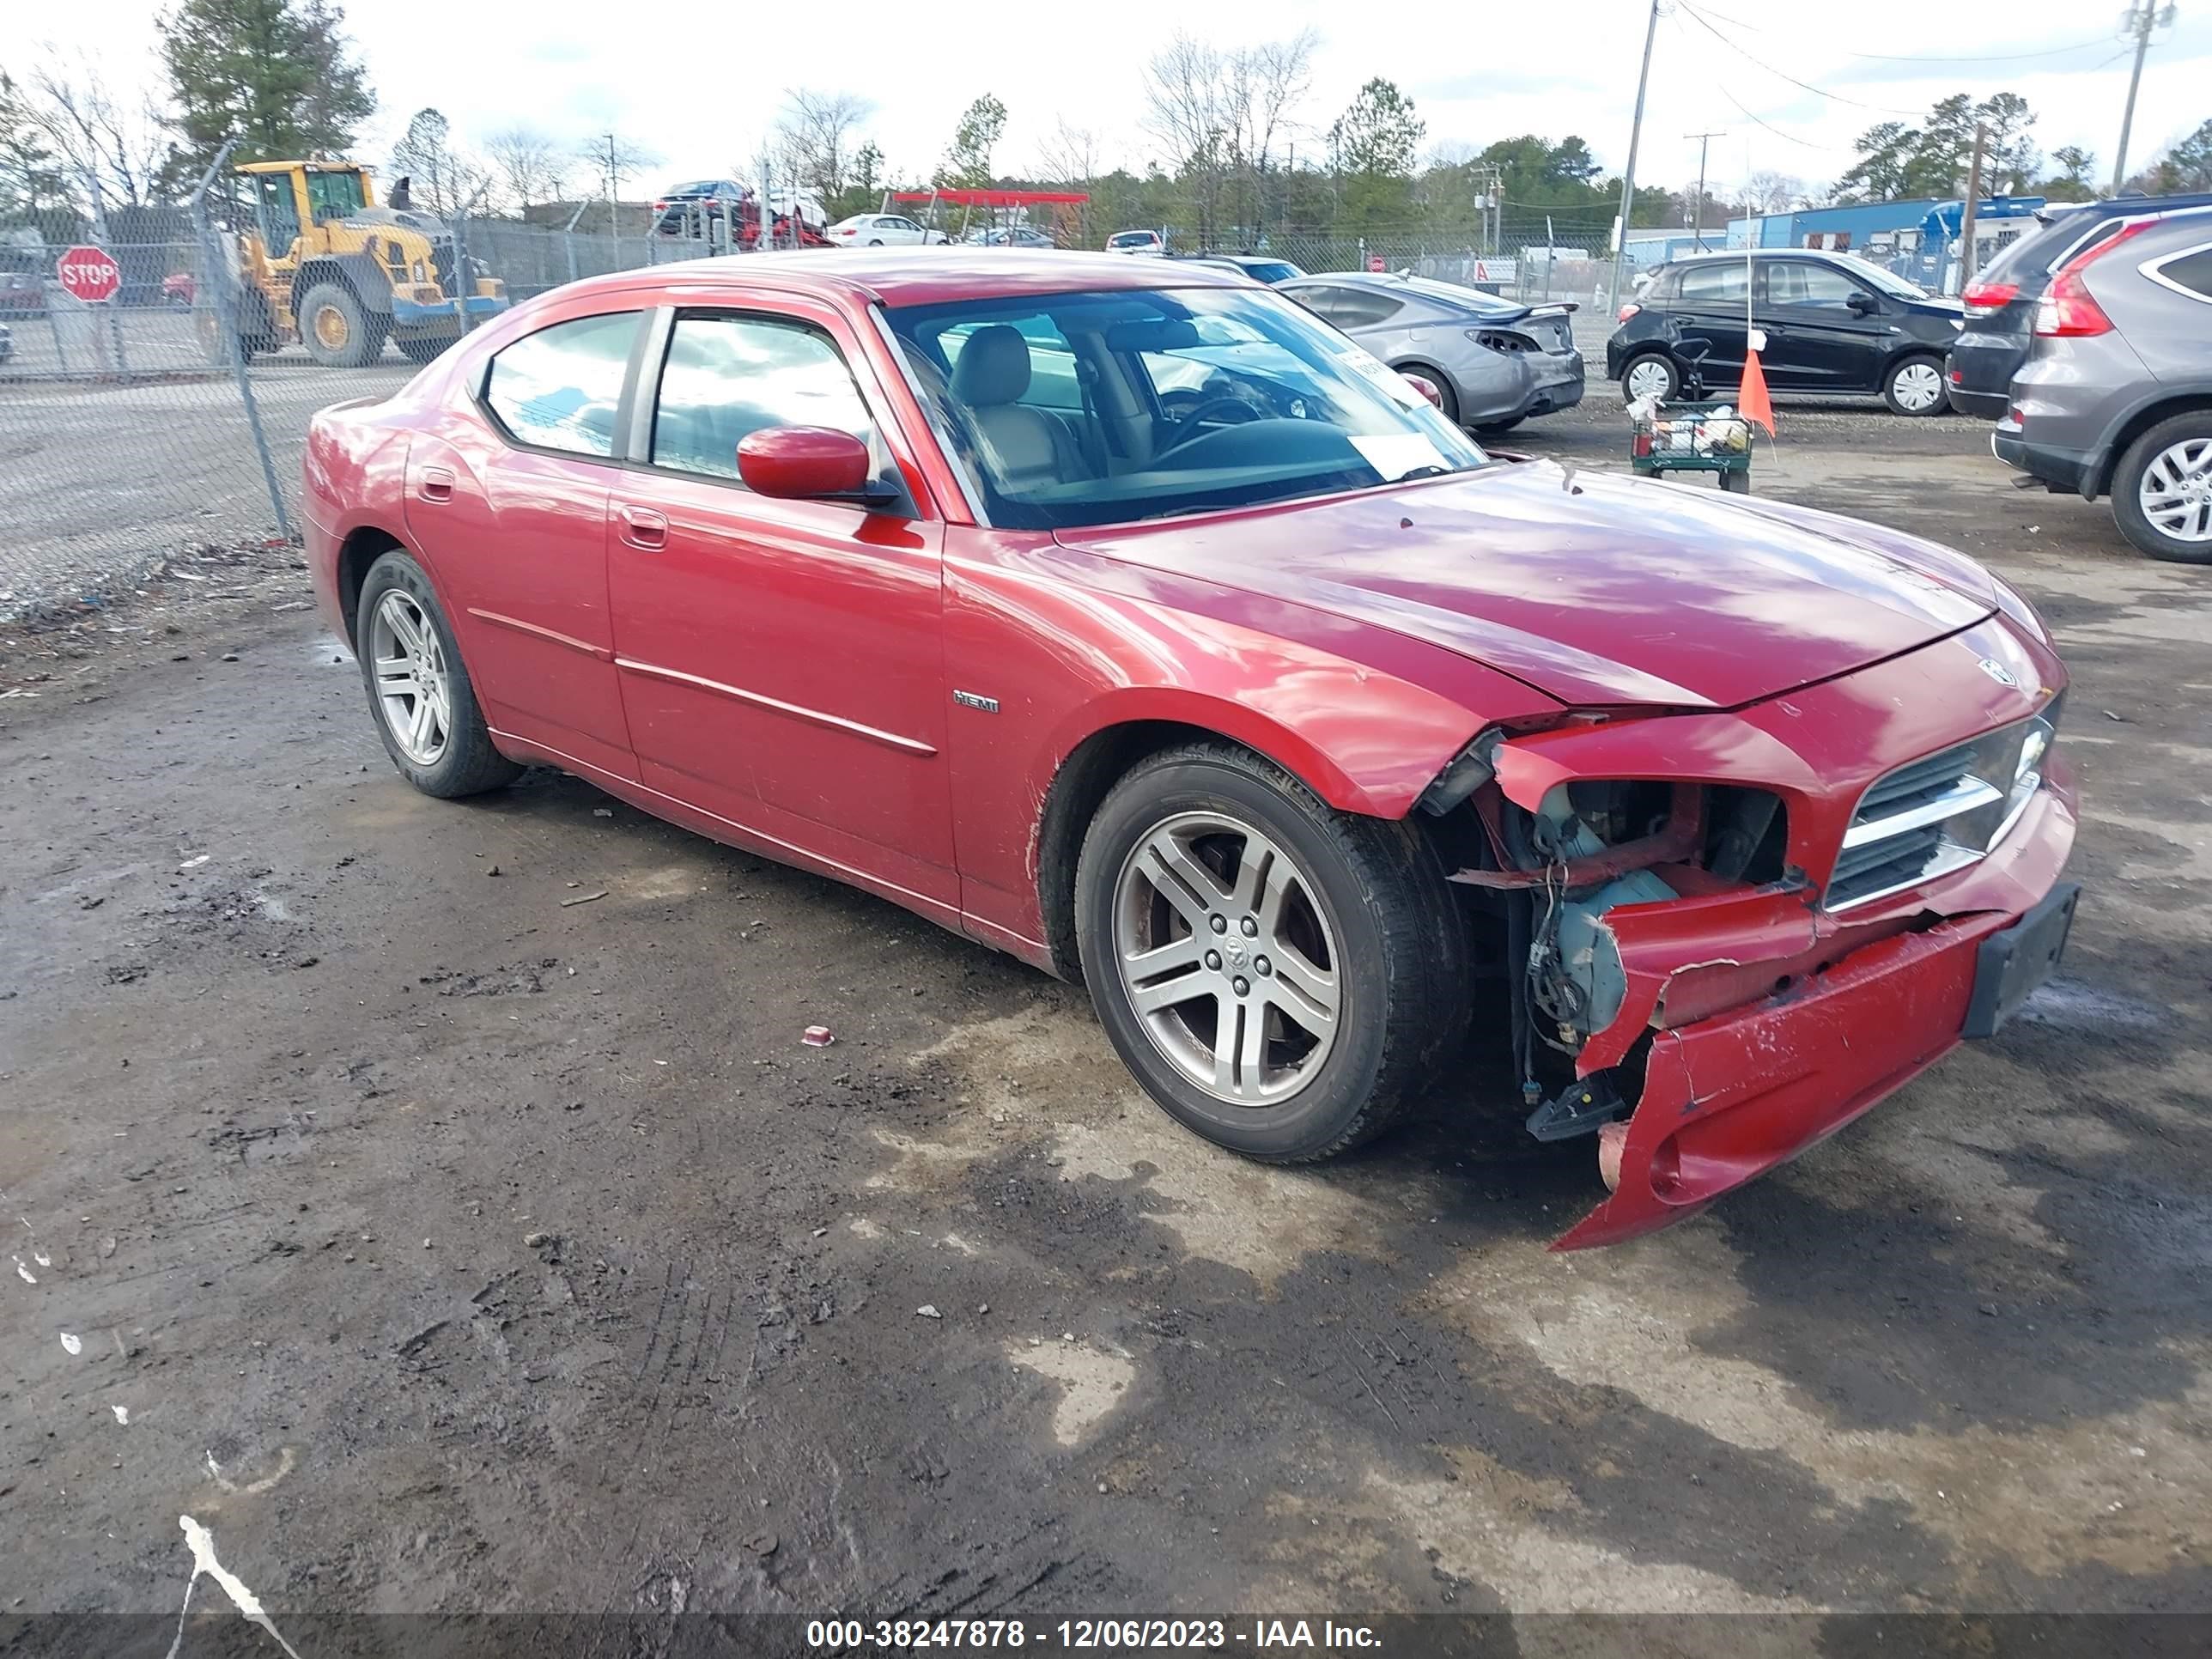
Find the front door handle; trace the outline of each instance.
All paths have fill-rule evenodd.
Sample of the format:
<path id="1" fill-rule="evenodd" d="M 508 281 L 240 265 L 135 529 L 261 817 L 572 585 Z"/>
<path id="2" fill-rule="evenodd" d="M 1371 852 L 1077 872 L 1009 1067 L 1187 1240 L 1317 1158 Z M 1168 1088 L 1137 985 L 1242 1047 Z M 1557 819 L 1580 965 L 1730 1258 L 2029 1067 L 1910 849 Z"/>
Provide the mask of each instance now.
<path id="1" fill-rule="evenodd" d="M 424 501 L 433 502 L 448 502 L 452 501 L 455 482 L 455 475 L 450 469 L 441 466 L 426 466 L 420 476 L 419 492 Z"/>
<path id="2" fill-rule="evenodd" d="M 665 547 L 668 525 L 665 515 L 652 509 L 622 504 L 616 510 L 621 526 L 621 539 L 628 544 L 644 550 L 660 550 Z"/>

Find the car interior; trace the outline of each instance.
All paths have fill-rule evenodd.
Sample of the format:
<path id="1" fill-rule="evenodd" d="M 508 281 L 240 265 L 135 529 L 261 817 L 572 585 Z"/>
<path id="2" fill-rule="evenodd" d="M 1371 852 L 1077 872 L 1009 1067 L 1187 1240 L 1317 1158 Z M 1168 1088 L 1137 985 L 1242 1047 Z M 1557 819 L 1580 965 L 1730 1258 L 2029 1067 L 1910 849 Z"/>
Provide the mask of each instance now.
<path id="1" fill-rule="evenodd" d="M 890 313 L 919 386 L 988 496 L 994 522 L 1037 528 L 1211 507 L 1407 476 L 1419 466 L 1453 471 L 1483 459 L 1425 409 L 1412 410 L 1380 364 L 1345 375 L 1329 370 L 1355 365 L 1339 345 L 1296 342 L 1288 307 L 1282 319 L 1189 314 L 1159 294 L 1131 293 L 996 302 L 981 317 L 974 301 L 940 309 L 941 316 Z"/>

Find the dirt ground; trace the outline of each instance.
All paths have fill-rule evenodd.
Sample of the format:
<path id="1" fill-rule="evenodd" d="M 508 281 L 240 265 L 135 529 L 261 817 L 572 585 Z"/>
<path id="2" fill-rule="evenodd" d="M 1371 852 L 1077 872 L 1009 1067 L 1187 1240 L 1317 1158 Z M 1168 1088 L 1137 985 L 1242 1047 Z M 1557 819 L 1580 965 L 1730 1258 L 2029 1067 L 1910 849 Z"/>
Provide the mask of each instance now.
<path id="1" fill-rule="evenodd" d="M 1133 1091 L 1079 993 L 865 896 L 691 837 L 550 773 L 475 805 L 428 801 L 397 778 L 371 731 L 355 669 L 316 629 L 289 556 L 45 633 L 1 630 L 0 716 L 0 1614 L 140 1612 L 166 1644 L 191 1568 L 184 1514 L 272 1615 L 536 1611 L 1057 1619 L 1089 1613 L 1513 1613 L 1521 1652 L 1599 1652 L 1545 1613 L 2212 1611 L 2212 574 L 2138 558 L 2100 507 L 2014 491 L 1973 422 L 1787 408 L 1760 489 L 1903 526 L 1986 558 L 2043 609 L 2076 676 L 2063 738 L 2082 776 L 2084 903 L 2063 974 L 1998 1041 L 1961 1052 L 1841 1136 L 1691 1224 L 1614 1250 L 1560 1258 L 1543 1246 L 1599 1196 L 1587 1146 L 1480 1155 L 1515 1099 L 1468 1092 L 1354 1160 L 1305 1172 L 1251 1166 L 1182 1133 Z M 1618 467 L 1617 400 L 1516 432 L 1514 447 Z M 216 1652 L 246 1629 L 204 1580 L 183 1652 Z"/>

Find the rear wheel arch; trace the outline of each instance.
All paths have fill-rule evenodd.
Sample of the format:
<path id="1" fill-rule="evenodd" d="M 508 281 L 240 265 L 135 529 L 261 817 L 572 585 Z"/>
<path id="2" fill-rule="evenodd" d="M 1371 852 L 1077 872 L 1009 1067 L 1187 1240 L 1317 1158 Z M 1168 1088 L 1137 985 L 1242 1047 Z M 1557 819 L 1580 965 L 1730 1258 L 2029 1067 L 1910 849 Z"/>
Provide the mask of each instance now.
<path id="1" fill-rule="evenodd" d="M 1444 406 L 1441 412 L 1456 426 L 1460 417 L 1459 401 L 1455 383 L 1446 371 L 1427 361 L 1415 357 L 1403 360 L 1390 366 L 1400 374 L 1419 374 L 1437 386 L 1444 399 Z"/>
<path id="2" fill-rule="evenodd" d="M 421 549 L 378 524 L 358 526 L 346 535 L 340 545 L 336 570 L 337 592 L 345 617 L 349 648 L 358 648 L 356 613 L 362 586 L 374 566 L 389 553 L 404 553 L 422 570 L 449 621 L 457 612 L 441 574 Z"/>
<path id="3" fill-rule="evenodd" d="M 2082 493 L 2087 501 L 2109 494 L 2120 462 L 2137 439 L 2151 428 L 2174 416 L 2212 409 L 2212 391 L 2160 398 L 2134 411 L 2118 425 L 2105 443 Z"/>

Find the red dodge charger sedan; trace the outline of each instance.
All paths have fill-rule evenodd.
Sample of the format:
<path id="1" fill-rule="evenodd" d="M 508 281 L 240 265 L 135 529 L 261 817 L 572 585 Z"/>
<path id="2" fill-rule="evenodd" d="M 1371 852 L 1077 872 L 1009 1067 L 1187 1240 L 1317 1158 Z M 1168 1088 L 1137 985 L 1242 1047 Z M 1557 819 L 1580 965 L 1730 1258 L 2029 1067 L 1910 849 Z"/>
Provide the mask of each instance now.
<path id="1" fill-rule="evenodd" d="M 326 615 L 358 653 L 372 714 L 398 771 L 435 797 L 488 791 L 541 762 L 696 831 L 851 883 L 1088 988 L 1109 1039 L 1149 1095 L 1196 1133 L 1255 1158 L 1313 1160 L 1358 1146 L 1441 1083 L 1471 1112 L 1514 1114 L 1540 1139 L 1588 1136 L 1610 1194 L 1560 1243 L 1603 1244 L 1665 1225 L 1832 1133 L 1966 1038 L 1993 1033 L 2056 963 L 2073 915 L 2074 797 L 2055 744 L 2066 676 L 2034 611 L 1985 569 L 1939 546 L 1823 513 L 1486 454 L 1359 345 L 1231 271 L 1090 255 L 929 251 L 704 261 L 572 283 L 496 319 L 392 395 L 318 415 L 305 459 L 312 563 Z"/>

